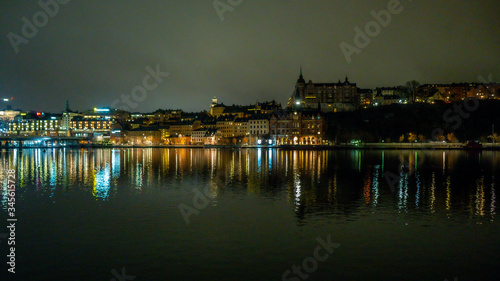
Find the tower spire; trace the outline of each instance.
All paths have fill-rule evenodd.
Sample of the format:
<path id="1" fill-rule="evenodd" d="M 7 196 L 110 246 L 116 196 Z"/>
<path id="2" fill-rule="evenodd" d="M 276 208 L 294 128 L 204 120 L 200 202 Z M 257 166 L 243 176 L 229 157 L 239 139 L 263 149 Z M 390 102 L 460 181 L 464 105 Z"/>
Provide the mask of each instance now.
<path id="1" fill-rule="evenodd" d="M 68 99 L 66 102 L 65 110 L 66 112 L 70 112 L 69 103 Z"/>
<path id="2" fill-rule="evenodd" d="M 300 75 L 298 81 L 297 79 L 297 83 L 305 84 L 305 81 L 303 77 L 302 70 L 302 66 L 300 66 Z"/>

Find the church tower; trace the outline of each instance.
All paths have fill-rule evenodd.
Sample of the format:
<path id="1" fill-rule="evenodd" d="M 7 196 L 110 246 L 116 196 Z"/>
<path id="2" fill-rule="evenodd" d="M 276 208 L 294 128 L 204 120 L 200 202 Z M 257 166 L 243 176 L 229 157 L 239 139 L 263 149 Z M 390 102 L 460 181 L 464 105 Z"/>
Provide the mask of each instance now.
<path id="1" fill-rule="evenodd" d="M 215 95 L 212 100 L 211 108 L 214 108 L 218 103 L 218 101 Z"/>
<path id="2" fill-rule="evenodd" d="M 293 107 L 295 110 L 300 110 L 302 107 L 305 95 L 304 96 L 305 88 L 305 79 L 303 78 L 302 71 L 302 66 L 300 69 L 300 75 L 297 81 L 295 88 L 295 94 L 294 98 Z"/>

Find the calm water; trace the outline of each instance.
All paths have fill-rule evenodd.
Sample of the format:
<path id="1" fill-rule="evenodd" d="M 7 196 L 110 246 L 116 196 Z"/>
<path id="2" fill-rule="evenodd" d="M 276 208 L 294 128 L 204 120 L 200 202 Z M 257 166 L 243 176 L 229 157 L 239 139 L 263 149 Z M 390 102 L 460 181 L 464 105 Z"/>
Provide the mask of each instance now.
<path id="1" fill-rule="evenodd" d="M 497 280 L 500 256 L 500 229 L 497 216 L 497 182 L 500 176 L 500 152 L 469 153 L 461 151 L 296 151 L 256 150 L 118 149 L 67 150 L 3 150 L 0 155 L 0 168 L 2 184 L 0 219 L 1 233 L 7 233 L 7 169 L 17 169 L 16 218 L 16 273 L 13 280 L 112 280 L 114 270 L 121 276 L 123 267 L 127 276 L 136 276 L 134 280 L 347 280 L 454 280 Z M 7 276 L 7 243 L 3 238 L 0 246 L 1 276 Z M 317 239 L 327 240 L 341 245 L 327 250 Z"/>

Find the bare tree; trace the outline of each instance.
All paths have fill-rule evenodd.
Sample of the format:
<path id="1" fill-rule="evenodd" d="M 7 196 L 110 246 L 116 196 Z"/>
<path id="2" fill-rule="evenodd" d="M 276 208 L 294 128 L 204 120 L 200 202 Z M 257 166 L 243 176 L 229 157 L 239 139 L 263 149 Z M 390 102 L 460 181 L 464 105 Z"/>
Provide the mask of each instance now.
<path id="1" fill-rule="evenodd" d="M 416 97 L 417 88 L 421 85 L 420 84 L 418 81 L 414 80 L 406 82 L 405 86 L 404 86 L 409 97 L 411 103 L 415 103 Z"/>

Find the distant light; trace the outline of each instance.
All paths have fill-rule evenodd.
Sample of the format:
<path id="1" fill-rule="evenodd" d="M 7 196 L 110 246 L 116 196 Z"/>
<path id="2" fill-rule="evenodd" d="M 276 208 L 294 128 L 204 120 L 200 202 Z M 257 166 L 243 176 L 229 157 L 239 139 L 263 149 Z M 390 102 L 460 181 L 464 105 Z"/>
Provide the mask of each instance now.
<path id="1" fill-rule="evenodd" d="M 300 102 L 298 101 L 297 100 L 296 105 L 300 105 Z"/>
<path id="2" fill-rule="evenodd" d="M 273 140 L 272 142 L 272 140 L 268 140 L 269 145 L 272 145 Z"/>
<path id="3" fill-rule="evenodd" d="M 260 140 L 257 140 L 257 144 L 260 145 L 262 144 L 262 140 L 258 139 Z"/>
<path id="4" fill-rule="evenodd" d="M 111 110 L 107 109 L 103 108 L 104 109 L 94 108 L 94 111 L 97 112 L 108 112 Z"/>
<path id="5" fill-rule="evenodd" d="M 51 117 L 52 120 L 56 120 L 58 118 L 54 117 Z"/>
<path id="6" fill-rule="evenodd" d="M 5 101 L 9 101 L 10 100 L 6 98 L 2 99 Z"/>

